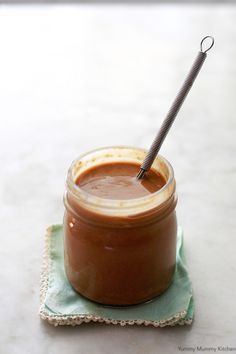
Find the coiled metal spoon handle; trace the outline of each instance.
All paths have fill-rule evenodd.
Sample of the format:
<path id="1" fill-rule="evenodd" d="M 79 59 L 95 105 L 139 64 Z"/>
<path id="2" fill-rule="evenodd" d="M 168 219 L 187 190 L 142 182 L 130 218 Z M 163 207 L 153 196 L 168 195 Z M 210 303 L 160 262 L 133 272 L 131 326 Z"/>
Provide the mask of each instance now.
<path id="1" fill-rule="evenodd" d="M 166 117 L 163 122 L 160 129 L 151 146 L 140 168 L 140 170 L 137 176 L 137 179 L 141 179 L 147 171 L 151 168 L 152 164 L 158 153 L 166 136 L 174 121 L 180 109 L 198 74 L 207 56 L 206 52 L 211 49 L 214 44 L 214 38 L 210 36 L 205 36 L 202 40 L 200 44 L 200 51 L 197 56 L 188 75 L 185 80 L 180 90 L 168 112 Z M 206 39 L 211 39 L 211 44 L 203 51 L 203 44 Z"/>

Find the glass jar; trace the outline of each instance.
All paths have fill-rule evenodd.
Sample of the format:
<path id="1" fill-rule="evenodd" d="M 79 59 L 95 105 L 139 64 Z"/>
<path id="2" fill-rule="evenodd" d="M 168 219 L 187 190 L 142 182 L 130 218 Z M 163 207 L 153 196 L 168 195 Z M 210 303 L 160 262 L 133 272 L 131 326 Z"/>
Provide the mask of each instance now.
<path id="1" fill-rule="evenodd" d="M 177 225 L 175 207 L 177 202 L 176 187 L 173 170 L 169 162 L 159 155 L 154 162 L 152 168 L 160 172 L 166 180 L 166 184 L 159 191 L 144 197 L 127 200 L 118 200 L 104 199 L 90 194 L 81 189 L 75 182 L 78 176 L 85 170 L 93 166 L 105 163 L 126 162 L 141 164 L 146 154 L 146 150 L 130 147 L 108 147 L 94 150 L 81 156 L 73 162 L 68 172 L 64 202 L 65 206 L 64 225 L 64 242 L 65 268 L 68 279 L 74 289 L 79 293 L 89 299 L 99 303 L 110 305 L 128 305 L 140 303 L 149 300 L 165 291 L 170 284 L 175 270 Z"/>

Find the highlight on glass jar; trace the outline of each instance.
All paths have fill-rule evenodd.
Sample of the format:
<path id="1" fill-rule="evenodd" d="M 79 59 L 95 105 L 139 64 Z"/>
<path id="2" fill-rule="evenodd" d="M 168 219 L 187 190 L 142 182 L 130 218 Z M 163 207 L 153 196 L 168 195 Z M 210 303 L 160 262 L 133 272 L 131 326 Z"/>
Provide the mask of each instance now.
<path id="1" fill-rule="evenodd" d="M 118 146 L 102 148 L 86 153 L 75 160 L 68 171 L 64 201 L 65 206 L 64 225 L 64 256 L 65 268 L 68 279 L 72 286 L 78 293 L 91 300 L 102 304 L 118 306 L 138 304 L 149 300 L 163 293 L 170 285 L 174 275 L 176 260 L 176 245 L 177 223 L 175 209 L 177 201 L 174 173 L 170 163 L 163 157 L 159 155 L 155 158 L 151 168 L 141 180 L 137 178 L 140 166 L 148 151 L 139 148 Z"/>

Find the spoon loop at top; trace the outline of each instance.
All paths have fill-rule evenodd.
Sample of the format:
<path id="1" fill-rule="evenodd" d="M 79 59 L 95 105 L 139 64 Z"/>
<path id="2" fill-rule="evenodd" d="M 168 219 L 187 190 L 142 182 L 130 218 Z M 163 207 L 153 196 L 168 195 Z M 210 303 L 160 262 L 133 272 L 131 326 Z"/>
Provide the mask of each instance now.
<path id="1" fill-rule="evenodd" d="M 205 36 L 202 40 L 200 44 L 200 48 L 201 52 L 205 53 L 211 49 L 213 47 L 214 43 L 214 37 L 210 36 Z M 204 51 L 203 48 L 203 44 L 206 39 L 211 39 L 211 43 Z"/>

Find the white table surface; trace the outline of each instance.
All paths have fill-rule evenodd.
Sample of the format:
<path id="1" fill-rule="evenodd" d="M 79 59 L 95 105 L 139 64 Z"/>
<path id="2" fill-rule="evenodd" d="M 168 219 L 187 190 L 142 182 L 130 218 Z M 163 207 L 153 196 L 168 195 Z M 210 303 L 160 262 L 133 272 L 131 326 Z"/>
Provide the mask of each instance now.
<path id="1" fill-rule="evenodd" d="M 235 119 L 236 65 L 236 8 L 232 5 L 117 5 L 26 6 L 0 6 L 0 118 L 1 196 L 0 301 L 0 354 L 82 353 L 169 354 L 182 352 L 179 347 L 199 347 L 236 346 L 235 258 L 236 202 Z M 76 328 L 54 328 L 38 318 L 39 298 L 39 282 L 45 229 L 49 224 L 62 222 L 63 212 L 62 196 L 67 169 L 74 158 L 87 150 L 103 146 L 124 144 L 148 147 L 195 57 L 201 38 L 207 34 L 215 35 L 216 43 L 209 56 L 161 151 L 174 166 L 179 198 L 177 211 L 179 223 L 185 229 L 185 243 L 188 265 L 193 283 L 196 307 L 194 324 L 190 327 L 158 328 L 133 326 L 125 327 L 89 323 Z"/>

